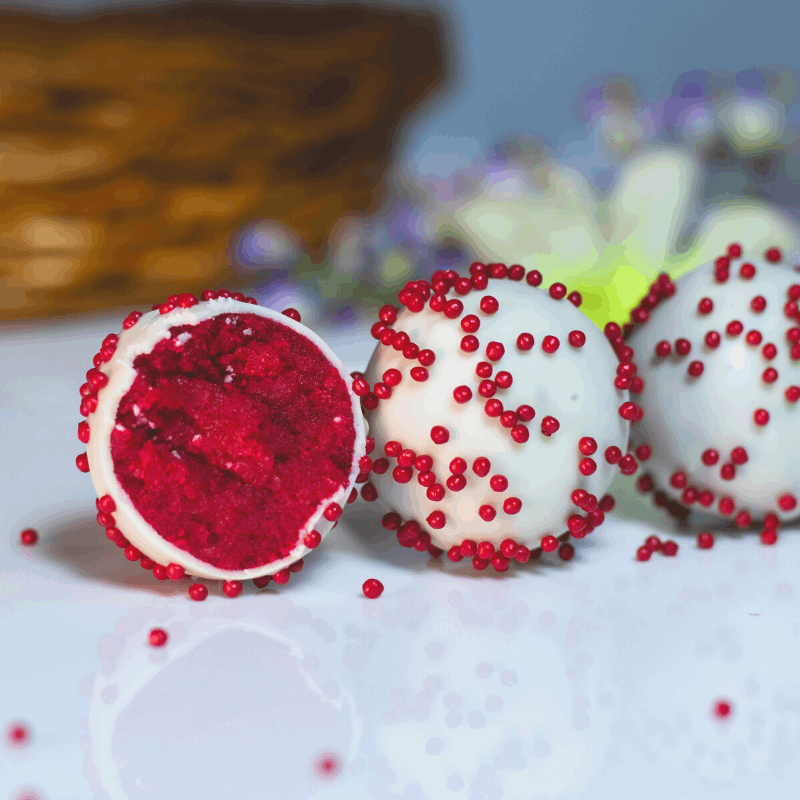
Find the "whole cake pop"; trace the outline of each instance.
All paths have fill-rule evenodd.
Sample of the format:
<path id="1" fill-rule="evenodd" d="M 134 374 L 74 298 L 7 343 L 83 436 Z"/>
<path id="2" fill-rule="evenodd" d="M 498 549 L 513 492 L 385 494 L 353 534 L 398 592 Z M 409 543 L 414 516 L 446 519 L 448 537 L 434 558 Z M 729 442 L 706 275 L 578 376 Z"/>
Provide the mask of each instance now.
<path id="1" fill-rule="evenodd" d="M 174 296 L 145 315 L 135 311 L 126 318 L 121 334 L 107 335 L 82 388 L 80 439 L 89 446 L 76 462 L 79 469 L 90 473 L 98 494 L 96 519 L 131 561 L 138 560 L 159 579 L 193 576 L 225 580 L 225 593 L 235 597 L 247 577 L 262 587 L 271 575 L 281 584 L 302 567 L 302 557 L 333 527 L 353 490 L 367 438 L 358 399 L 347 386 L 351 379 L 336 356 L 318 336 L 300 323 L 300 315 L 291 308 L 282 314 L 259 306 L 239 293 L 204 291 L 201 301 L 189 294 Z"/>
<path id="2" fill-rule="evenodd" d="M 639 417 L 639 408 L 627 398 L 636 370 L 623 343 L 616 354 L 603 335 L 579 310 L 581 296 L 557 282 L 544 292 L 541 273 L 518 266 L 472 264 L 470 278 L 438 270 L 430 281 L 411 281 L 398 295 L 404 310 L 385 305 L 371 333 L 379 342 L 364 375 L 356 374 L 352 389 L 360 396 L 376 447 L 359 481 L 367 481 L 361 495 L 389 507 L 383 526 L 396 531 L 400 544 L 438 554 L 445 549 L 453 562 L 472 557 L 475 568 L 507 569 L 512 558 L 520 562 L 558 548 L 563 559 L 571 558 L 573 546 L 557 539 L 581 538 L 603 522 L 604 512 L 613 508 L 613 498 L 604 495 L 618 469 L 636 469 L 635 458 L 625 455 L 630 423 Z"/>
<path id="3" fill-rule="evenodd" d="M 673 504 L 733 519 L 741 527 L 748 527 L 753 520 L 763 520 L 770 540 L 779 522 L 797 516 L 800 493 L 800 340 L 800 276 L 784 262 L 778 248 L 768 249 L 762 259 L 744 255 L 739 244 L 732 244 L 725 255 L 676 280 L 662 300 L 651 294 L 634 310 L 623 334 L 636 354 L 639 375 L 645 380 L 640 398 L 645 417 L 631 434 L 641 460 L 646 460 L 647 473 L 640 478 L 640 488 L 657 490 Z"/>

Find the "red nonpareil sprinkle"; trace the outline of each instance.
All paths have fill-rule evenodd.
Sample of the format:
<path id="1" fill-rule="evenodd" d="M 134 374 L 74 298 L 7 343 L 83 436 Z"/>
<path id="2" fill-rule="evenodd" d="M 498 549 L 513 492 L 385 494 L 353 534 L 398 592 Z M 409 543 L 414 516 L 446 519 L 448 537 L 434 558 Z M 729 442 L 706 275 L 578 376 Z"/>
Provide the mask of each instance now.
<path id="1" fill-rule="evenodd" d="M 729 336 L 733 337 L 738 336 L 742 332 L 744 327 L 742 323 L 737 320 L 733 320 L 727 324 L 726 328 L 726 332 Z"/>
<path id="2" fill-rule="evenodd" d="M 533 287 L 537 287 L 541 285 L 543 278 L 542 274 L 537 270 L 533 269 L 528 272 L 526 276 L 526 281 L 529 285 Z"/>
<path id="3" fill-rule="evenodd" d="M 752 518 L 750 514 L 746 511 L 740 511 L 736 516 L 734 521 L 738 528 L 746 528 L 750 526 L 752 522 Z"/>
<path id="4" fill-rule="evenodd" d="M 291 572 L 289 568 L 284 568 L 276 572 L 272 577 L 274 582 L 280 585 L 286 585 L 289 581 L 291 576 Z"/>
<path id="5" fill-rule="evenodd" d="M 645 544 L 651 551 L 656 552 L 660 551 L 662 547 L 662 543 L 659 537 L 652 535 L 646 539 Z"/>
<path id="6" fill-rule="evenodd" d="M 542 537 L 540 544 L 541 548 L 544 552 L 551 552 L 555 550 L 558 546 L 558 541 L 555 536 L 550 535 L 546 535 Z"/>
<path id="7" fill-rule="evenodd" d="M 672 350 L 671 344 L 667 340 L 663 340 L 658 342 L 655 348 L 656 355 L 662 358 L 664 358 L 670 355 Z"/>
<path id="8" fill-rule="evenodd" d="M 204 601 L 208 596 L 208 590 L 205 585 L 198 583 L 191 584 L 188 589 L 188 596 L 194 601 Z"/>
<path id="9" fill-rule="evenodd" d="M 593 458 L 587 458 L 580 459 L 579 466 L 579 470 L 583 476 L 588 476 L 594 474 L 597 468 L 597 465 Z"/>
<path id="10" fill-rule="evenodd" d="M 566 297 L 570 302 L 577 307 L 580 307 L 582 304 L 582 295 L 577 291 L 573 291 Z"/>
<path id="11" fill-rule="evenodd" d="M 636 557 L 638 561 L 648 561 L 652 554 L 652 550 L 646 546 L 642 546 L 637 549 L 636 553 Z"/>
<path id="12" fill-rule="evenodd" d="M 610 494 L 606 494 L 599 500 L 599 509 L 606 513 L 609 513 L 614 510 L 616 503 L 615 498 Z"/>
<path id="13" fill-rule="evenodd" d="M 586 341 L 586 336 L 582 331 L 578 330 L 572 330 L 568 335 L 568 341 L 570 345 L 575 348 L 579 348 L 583 347 Z"/>
<path id="14" fill-rule="evenodd" d="M 532 334 L 528 333 L 522 333 L 518 335 L 516 342 L 519 350 L 524 351 L 530 351 L 533 347 L 535 343 L 535 340 Z"/>
<path id="15" fill-rule="evenodd" d="M 168 642 L 168 634 L 163 628 L 155 628 L 150 631 L 148 639 L 149 639 L 149 644 L 153 647 L 162 647 Z"/>
<path id="16" fill-rule="evenodd" d="M 662 545 L 661 552 L 666 556 L 676 556 L 678 549 L 678 544 L 672 540 L 666 540 Z"/>
<path id="17" fill-rule="evenodd" d="M 699 548 L 704 549 L 710 549 L 714 544 L 714 537 L 713 533 L 706 531 L 699 533 L 697 537 L 697 543 Z"/>
<path id="18" fill-rule="evenodd" d="M 558 350 L 560 346 L 560 342 L 558 338 L 551 335 L 549 335 L 544 337 L 542 344 L 542 349 L 545 353 L 552 354 Z"/>
<path id="19" fill-rule="evenodd" d="M 482 312 L 488 315 L 496 313 L 499 308 L 499 304 L 496 298 L 490 295 L 486 295 L 480 299 L 480 308 Z"/>
<path id="20" fill-rule="evenodd" d="M 465 333 L 474 334 L 480 329 L 480 318 L 473 314 L 470 314 L 463 317 L 460 324 L 462 329 Z"/>
<path id="21" fill-rule="evenodd" d="M 714 305 L 712 299 L 708 297 L 704 297 L 699 301 L 698 306 L 698 312 L 703 315 L 709 314 L 713 311 Z"/>
<path id="22" fill-rule="evenodd" d="M 506 351 L 501 342 L 490 342 L 486 348 L 486 356 L 491 361 L 497 361 L 501 359 Z"/>
<path id="23" fill-rule="evenodd" d="M 755 330 L 749 330 L 745 337 L 745 340 L 747 344 L 755 347 L 762 343 L 763 337 L 759 331 Z M 771 353 L 771 358 L 776 354 L 767 349 L 771 347 L 770 345 L 766 345 L 762 351 L 767 358 L 767 353 Z M 775 349 L 773 345 L 771 349 Z"/>
<path id="24" fill-rule="evenodd" d="M 166 568 L 167 575 L 169 579 L 174 581 L 181 580 L 185 575 L 185 571 L 184 567 L 175 563 L 170 563 Z"/>
<path id="25" fill-rule="evenodd" d="M 622 452 L 620 448 L 616 446 L 610 446 L 605 450 L 604 455 L 606 462 L 613 465 L 617 464 L 620 460 L 622 456 Z"/>
<path id="26" fill-rule="evenodd" d="M 712 713 L 717 719 L 724 720 L 728 719 L 731 715 L 733 711 L 733 706 L 730 700 L 719 699 L 719 700 L 715 701 L 712 707 Z"/>
<path id="27" fill-rule="evenodd" d="M 763 545 L 773 545 L 777 542 L 778 536 L 777 530 L 773 528 L 765 528 L 760 535 L 760 539 Z"/>
<path id="28" fill-rule="evenodd" d="M 703 374 L 704 368 L 704 363 L 698 360 L 690 362 L 690 363 L 687 369 L 688 374 L 693 377 L 698 377 Z"/>
<path id="29" fill-rule="evenodd" d="M 22 545 L 29 546 L 34 546 L 37 542 L 39 537 L 38 532 L 34 529 L 31 528 L 23 530 L 20 534 L 20 541 Z"/>
<path id="30" fill-rule="evenodd" d="M 549 416 L 544 417 L 541 424 L 541 430 L 544 435 L 549 437 L 550 436 L 558 431 L 560 427 L 559 421 L 555 417 Z"/>
<path id="31" fill-rule="evenodd" d="M 431 430 L 430 435 L 433 442 L 440 445 L 448 442 L 450 438 L 449 431 L 443 426 L 434 426 Z"/>
<path id="32" fill-rule="evenodd" d="M 29 742 L 31 738 L 31 734 L 27 725 L 21 722 L 14 722 L 7 728 L 6 735 L 6 740 L 9 745 L 16 748 L 20 748 L 26 746 Z"/>
<path id="33" fill-rule="evenodd" d="M 453 562 L 456 563 L 460 561 L 464 558 L 461 553 L 459 545 L 454 545 L 448 549 L 447 555 L 448 559 Z"/>
<path id="34" fill-rule="evenodd" d="M 324 753 L 316 759 L 314 766 L 314 770 L 318 777 L 325 779 L 330 779 L 335 777 L 341 771 L 341 761 L 338 756 L 332 753 Z"/>
<path id="35" fill-rule="evenodd" d="M 362 586 L 362 591 L 365 597 L 372 599 L 380 597 L 384 590 L 384 585 L 378 580 L 373 578 L 365 581 Z"/>
<path id="36" fill-rule="evenodd" d="M 230 598 L 234 598 L 241 594 L 243 587 L 241 581 L 235 580 L 231 580 L 223 582 L 223 593 Z"/>
<path id="37" fill-rule="evenodd" d="M 265 575 L 253 579 L 253 583 L 256 588 L 261 589 L 265 588 L 269 584 L 271 580 L 271 575 Z"/>
<path id="38" fill-rule="evenodd" d="M 559 557 L 564 561 L 568 561 L 572 559 L 574 555 L 575 551 L 574 546 L 568 543 L 563 543 L 559 548 Z"/>

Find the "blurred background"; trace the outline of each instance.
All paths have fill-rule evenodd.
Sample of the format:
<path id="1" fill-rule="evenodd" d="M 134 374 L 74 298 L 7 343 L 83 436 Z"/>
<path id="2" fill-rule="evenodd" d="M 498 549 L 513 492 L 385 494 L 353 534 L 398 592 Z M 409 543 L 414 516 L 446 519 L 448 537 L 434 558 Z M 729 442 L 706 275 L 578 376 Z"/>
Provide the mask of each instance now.
<path id="1" fill-rule="evenodd" d="M 720 13 L 718 4 L 565 3 L 549 6 L 523 2 L 351 3 L 57 3 L 52 0 L 0 8 L 0 318 L 6 320 L 151 304 L 173 293 L 217 286 L 247 289 L 269 306 L 295 305 L 310 324 L 358 326 L 408 280 L 479 259 L 523 264 L 584 293 L 584 310 L 598 323 L 622 318 L 662 268 L 676 276 L 719 254 L 731 240 L 750 252 L 773 244 L 800 256 L 800 99 L 793 32 L 799 13 L 795 2 L 768 0 L 757 7 L 735 0 Z"/>

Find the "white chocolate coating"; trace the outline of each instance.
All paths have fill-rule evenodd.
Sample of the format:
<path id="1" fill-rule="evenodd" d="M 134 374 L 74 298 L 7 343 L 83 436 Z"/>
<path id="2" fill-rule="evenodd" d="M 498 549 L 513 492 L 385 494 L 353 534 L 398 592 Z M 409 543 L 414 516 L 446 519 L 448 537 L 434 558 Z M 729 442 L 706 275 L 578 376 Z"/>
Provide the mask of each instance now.
<path id="1" fill-rule="evenodd" d="M 787 512 L 778 507 L 778 498 L 789 491 L 800 501 L 800 404 L 787 401 L 785 391 L 790 385 L 800 385 L 800 361 L 791 360 L 786 331 L 800 323 L 783 315 L 789 286 L 800 283 L 800 276 L 795 270 L 744 254 L 731 260 L 730 277 L 722 285 L 715 280 L 713 263 L 707 264 L 675 281 L 676 293 L 656 306 L 647 322 L 637 327 L 628 338 L 645 389 L 637 396 L 645 417 L 633 428 L 632 439 L 635 444 L 649 444 L 653 455 L 642 466 L 642 471 L 650 473 L 657 488 L 679 502 L 683 490 L 670 486 L 670 478 L 677 469 L 685 473 L 690 487 L 715 493 L 714 504 L 706 508 L 696 502 L 690 508 L 712 515 L 719 514 L 719 500 L 723 495 L 735 501 L 734 514 L 747 510 L 755 520 L 772 511 L 782 520 L 797 516 L 797 510 Z M 746 463 L 735 466 L 735 478 L 725 481 L 720 472 L 735 447 L 744 447 L 749 457 Z M 709 447 L 718 450 L 720 457 L 716 466 L 706 466 L 700 457 Z M 675 339 L 686 338 L 691 344 L 691 353 L 682 357 L 675 355 Z M 669 340 L 673 353 L 663 359 L 654 353 L 658 341 Z M 722 343 L 714 350 L 704 343 L 707 331 L 718 331 Z M 696 359 L 705 364 L 703 374 L 694 378 L 687 374 L 688 365 Z M 756 267 L 755 277 L 745 281 L 738 272 L 744 262 Z M 771 418 L 765 427 L 755 424 L 754 411 L 764 408 Z M 738 336 L 726 334 L 726 325 L 736 319 L 745 327 Z M 764 337 L 759 345 L 749 345 L 745 337 L 750 330 L 758 330 Z M 779 378 L 771 385 L 761 378 L 767 367 L 776 368 Z M 751 299 L 760 295 L 768 302 L 762 313 L 751 309 Z M 706 296 L 714 302 L 710 314 L 699 313 L 698 304 Z M 769 361 L 762 352 L 767 342 L 775 345 L 778 354 Z"/>
<path id="2" fill-rule="evenodd" d="M 530 548 L 538 547 L 543 535 L 559 535 L 567 530 L 566 518 L 581 511 L 571 501 L 572 490 L 582 488 L 600 498 L 609 487 L 618 468 L 607 463 L 603 451 L 613 445 L 626 452 L 630 424 L 618 415 L 619 406 L 628 399 L 628 393 L 615 388 L 617 358 L 602 332 L 567 299 L 553 300 L 545 289 L 503 279 L 493 279 L 485 291 L 474 291 L 462 297 L 449 293 L 465 304 L 461 318 L 452 320 L 426 306 L 419 314 L 403 309 L 392 329 L 406 332 L 421 349 L 431 348 L 437 357 L 426 382 L 415 382 L 409 371 L 420 364 L 379 343 L 364 376 L 372 387 L 389 367 L 399 369 L 403 377 L 388 400 L 381 400 L 376 410 L 366 412 L 376 445 L 373 460 L 383 456 L 385 443 L 392 440 L 434 459 L 433 471 L 442 486 L 450 475 L 449 464 L 458 455 L 467 461 L 466 487 L 457 493 L 448 489 L 442 502 L 431 502 L 417 479 L 417 469 L 410 483 L 395 483 L 391 474 L 398 461 L 389 458 L 390 468 L 384 475 L 371 475 L 381 503 L 407 520 L 416 519 L 438 548 L 447 549 L 467 539 L 499 545 L 508 537 Z M 494 363 L 493 379 L 499 370 L 511 372 L 513 385 L 496 393 L 506 410 L 515 410 L 522 404 L 532 405 L 537 416 L 526 424 L 531 435 L 526 443 L 516 443 L 497 418 L 488 417 L 484 409 L 485 400 L 478 393 L 477 363 L 487 360 L 486 347 L 491 342 L 503 343 L 506 353 Z M 480 317 L 479 350 L 468 354 L 459 348 L 464 333 L 459 322 L 469 313 Z M 596 471 L 588 477 L 580 474 L 578 441 L 587 436 L 597 440 Z M 490 474 L 481 479 L 472 471 L 473 460 L 482 455 L 491 461 Z M 500 310 L 489 316 L 479 309 L 480 299 L 488 295 L 497 298 Z M 540 432 L 543 417 L 555 416 L 561 428 L 549 438 Z M 440 424 L 451 432 L 448 443 L 435 445 L 429 431 Z M 445 528 L 432 529 L 425 519 L 437 508 L 447 516 Z M 503 511 L 503 500 L 513 496 L 522 500 L 521 512 L 511 516 Z M 456 403 L 452 390 L 461 385 L 469 386 L 474 396 L 465 404 Z M 531 333 L 536 341 L 531 351 L 519 351 L 516 343 L 519 333 Z M 490 488 L 490 477 L 498 473 L 508 478 L 508 490 L 497 493 Z M 544 337 L 549 335 L 557 336 L 561 347 L 552 355 L 541 350 Z M 567 334 L 577 329 L 587 336 L 582 349 L 570 346 Z M 493 505 L 498 515 L 491 521 L 482 520 L 478 512 L 482 504 Z"/>
<path id="3" fill-rule="evenodd" d="M 87 452 L 92 480 L 99 497 L 109 494 L 117 505 L 113 514 L 117 527 L 142 554 L 163 565 L 174 563 L 182 565 L 188 574 L 202 578 L 233 580 L 243 580 L 273 574 L 295 562 L 310 551 L 301 541 L 306 533 L 316 529 L 323 538 L 335 525 L 322 516 L 328 504 L 337 501 L 343 508 L 358 474 L 358 460 L 365 453 L 366 431 L 359 400 L 350 389 L 352 380 L 339 359 L 321 338 L 305 326 L 278 312 L 240 301 L 221 298 L 204 302 L 187 309 L 180 308 L 163 315 L 156 310 L 144 314 L 132 328 L 121 332 L 114 357 L 99 367 L 109 378 L 108 384 L 99 391 L 97 410 L 87 418 L 91 432 Z M 110 436 L 115 424 L 119 403 L 132 385 L 137 375 L 132 363 L 139 355 L 151 352 L 158 342 L 170 336 L 170 327 L 190 325 L 224 314 L 253 314 L 275 320 L 311 340 L 338 370 L 348 388 L 351 397 L 355 428 L 354 456 L 347 485 L 320 503 L 301 531 L 298 544 L 287 557 L 260 567 L 238 571 L 219 569 L 200 560 L 162 538 L 137 510 L 115 476 L 110 444 Z"/>

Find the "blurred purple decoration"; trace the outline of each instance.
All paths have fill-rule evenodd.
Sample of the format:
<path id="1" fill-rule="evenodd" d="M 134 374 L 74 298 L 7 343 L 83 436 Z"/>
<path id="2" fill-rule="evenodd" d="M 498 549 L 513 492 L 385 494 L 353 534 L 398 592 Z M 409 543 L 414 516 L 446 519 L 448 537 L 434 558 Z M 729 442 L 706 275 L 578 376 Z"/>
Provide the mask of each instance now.
<path id="1" fill-rule="evenodd" d="M 259 220 L 250 224 L 232 238 L 231 262 L 235 270 L 241 274 L 249 274 L 261 272 L 265 269 L 287 269 L 297 264 L 302 255 L 302 250 L 298 237 L 290 229 L 278 222 L 270 220 Z"/>

